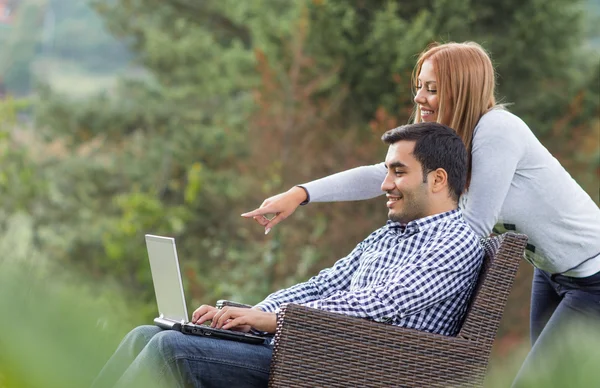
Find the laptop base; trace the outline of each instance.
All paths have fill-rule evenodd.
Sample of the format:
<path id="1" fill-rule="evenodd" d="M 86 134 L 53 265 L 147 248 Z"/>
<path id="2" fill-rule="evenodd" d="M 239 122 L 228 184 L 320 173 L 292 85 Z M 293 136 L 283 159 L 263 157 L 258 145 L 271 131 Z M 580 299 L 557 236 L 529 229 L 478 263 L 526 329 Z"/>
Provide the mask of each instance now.
<path id="1" fill-rule="evenodd" d="M 162 329 L 179 331 L 185 334 L 200 336 L 209 336 L 223 339 L 232 340 L 254 344 L 263 344 L 266 338 L 247 333 L 221 329 L 212 328 L 208 326 L 177 322 L 159 317 L 154 319 L 154 324 Z"/>
<path id="2" fill-rule="evenodd" d="M 174 321 L 159 317 L 158 317 L 154 319 L 154 324 L 163 329 L 181 331 L 182 323 Z"/>
<path id="3" fill-rule="evenodd" d="M 212 337 L 243 342 L 253 344 L 263 344 L 267 338 L 247 333 L 221 329 L 212 328 L 208 326 L 192 324 L 193 323 L 186 323 L 181 326 L 181 332 L 185 334 Z"/>

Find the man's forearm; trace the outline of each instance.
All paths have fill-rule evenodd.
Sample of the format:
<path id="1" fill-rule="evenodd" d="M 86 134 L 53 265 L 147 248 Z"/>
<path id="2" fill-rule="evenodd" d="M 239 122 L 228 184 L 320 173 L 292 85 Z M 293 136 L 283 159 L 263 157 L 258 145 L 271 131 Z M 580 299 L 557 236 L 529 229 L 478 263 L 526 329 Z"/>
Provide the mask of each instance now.
<path id="1" fill-rule="evenodd" d="M 254 307 L 266 312 L 276 312 L 280 306 L 285 303 L 296 303 L 300 304 L 309 302 L 319 298 L 319 292 L 310 282 L 306 282 L 295 285 L 289 288 L 278 291 L 272 294 L 256 305 Z"/>
<path id="2" fill-rule="evenodd" d="M 270 295 L 257 305 L 264 311 L 275 311 L 284 303 L 292 303 L 303 304 L 326 297 L 335 292 L 348 288 L 352 279 L 352 275 L 357 268 L 362 251 L 363 241 L 347 256 L 337 261 L 333 267 L 322 270 L 319 274 L 313 277 L 307 281 L 285 289 L 276 292 Z"/>

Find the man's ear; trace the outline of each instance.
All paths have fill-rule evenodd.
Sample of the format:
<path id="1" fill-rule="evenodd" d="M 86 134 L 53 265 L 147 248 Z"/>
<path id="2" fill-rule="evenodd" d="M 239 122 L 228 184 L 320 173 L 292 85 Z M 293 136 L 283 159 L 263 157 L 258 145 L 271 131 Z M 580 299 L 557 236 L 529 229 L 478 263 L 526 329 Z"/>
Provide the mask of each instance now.
<path id="1" fill-rule="evenodd" d="M 430 172 L 431 181 L 430 186 L 433 193 L 438 193 L 447 190 L 448 186 L 448 176 L 446 171 L 442 167 Z"/>

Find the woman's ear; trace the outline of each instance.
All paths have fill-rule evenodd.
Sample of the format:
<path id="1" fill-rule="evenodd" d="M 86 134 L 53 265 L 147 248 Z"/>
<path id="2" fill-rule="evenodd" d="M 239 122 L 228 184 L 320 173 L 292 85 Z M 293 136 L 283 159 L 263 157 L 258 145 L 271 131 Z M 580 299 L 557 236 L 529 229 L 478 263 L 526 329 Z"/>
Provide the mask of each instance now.
<path id="1" fill-rule="evenodd" d="M 433 193 L 438 193 L 447 190 L 448 186 L 448 176 L 446 170 L 439 168 L 429 173 L 431 174 L 431 189 Z"/>

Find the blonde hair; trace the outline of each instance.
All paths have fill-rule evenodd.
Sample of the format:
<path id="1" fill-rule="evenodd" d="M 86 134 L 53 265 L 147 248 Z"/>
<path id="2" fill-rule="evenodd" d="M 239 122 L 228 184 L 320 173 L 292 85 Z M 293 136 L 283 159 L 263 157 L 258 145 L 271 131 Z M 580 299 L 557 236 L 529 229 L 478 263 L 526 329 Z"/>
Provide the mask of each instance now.
<path id="1" fill-rule="evenodd" d="M 446 44 L 434 43 L 421 53 L 413 72 L 413 86 L 418 85 L 418 77 L 424 62 L 428 59 L 432 61 L 436 77 L 437 91 L 439 102 L 437 121 L 454 129 L 462 140 L 468 152 L 468 173 L 467 188 L 470 181 L 472 141 L 475 127 L 480 118 L 491 109 L 502 106 L 496 104 L 495 95 L 495 72 L 490 57 L 483 47 L 474 42 L 459 43 L 451 42 Z M 414 123 L 420 122 L 421 115 L 420 108 L 417 103 L 414 114 Z M 450 122 L 443 122 L 443 118 L 447 116 L 450 112 Z"/>

